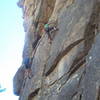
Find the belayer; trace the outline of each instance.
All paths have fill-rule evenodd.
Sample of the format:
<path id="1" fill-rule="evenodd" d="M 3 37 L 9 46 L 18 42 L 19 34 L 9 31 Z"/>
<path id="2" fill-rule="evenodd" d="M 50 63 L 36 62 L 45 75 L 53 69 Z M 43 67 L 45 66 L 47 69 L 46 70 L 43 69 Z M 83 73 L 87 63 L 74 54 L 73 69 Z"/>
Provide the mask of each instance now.
<path id="1" fill-rule="evenodd" d="M 22 64 L 25 68 L 25 77 L 27 77 L 31 78 L 32 72 L 31 67 L 32 63 L 32 59 L 27 57 L 23 59 L 23 64 Z"/>

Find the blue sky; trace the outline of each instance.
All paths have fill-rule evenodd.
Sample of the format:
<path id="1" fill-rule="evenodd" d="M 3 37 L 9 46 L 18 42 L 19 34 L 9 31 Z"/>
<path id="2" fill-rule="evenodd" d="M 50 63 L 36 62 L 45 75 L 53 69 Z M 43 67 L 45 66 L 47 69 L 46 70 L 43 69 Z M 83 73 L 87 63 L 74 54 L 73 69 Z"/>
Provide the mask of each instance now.
<path id="1" fill-rule="evenodd" d="M 21 9 L 17 7 L 17 4 L 18 0 L 0 0 L 0 83 L 2 87 L 6 88 L 6 91 L 2 93 L 0 93 L 0 100 L 18 100 L 18 97 L 13 94 L 12 81 L 14 75 L 19 67 L 20 67 L 22 59 L 22 51 L 24 43 L 24 33 L 23 24 L 22 13 Z"/>

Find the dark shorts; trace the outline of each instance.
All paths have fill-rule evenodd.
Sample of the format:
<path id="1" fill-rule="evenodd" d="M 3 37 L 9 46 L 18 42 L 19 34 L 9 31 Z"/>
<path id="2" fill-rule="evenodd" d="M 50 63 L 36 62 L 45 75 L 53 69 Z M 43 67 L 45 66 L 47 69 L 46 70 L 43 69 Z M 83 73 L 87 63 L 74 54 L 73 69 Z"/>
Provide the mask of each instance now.
<path id="1" fill-rule="evenodd" d="M 47 34 L 50 34 L 50 31 L 54 29 L 53 27 L 48 27 L 50 28 L 46 28 L 45 30 Z"/>

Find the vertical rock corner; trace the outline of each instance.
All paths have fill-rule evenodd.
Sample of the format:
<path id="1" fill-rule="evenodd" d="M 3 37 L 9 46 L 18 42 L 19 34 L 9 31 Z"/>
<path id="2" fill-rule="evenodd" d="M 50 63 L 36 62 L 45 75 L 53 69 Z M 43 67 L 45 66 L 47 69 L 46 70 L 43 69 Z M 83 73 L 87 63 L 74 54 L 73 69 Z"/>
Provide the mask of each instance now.
<path id="1" fill-rule="evenodd" d="M 22 10 L 23 14 L 23 18 L 24 20 L 23 25 L 25 33 L 25 42 L 23 52 L 23 60 L 24 58 L 29 57 L 33 58 L 32 61 L 31 67 L 32 71 L 32 75 L 31 79 L 27 77 L 26 79 L 25 76 L 25 68 L 22 66 L 19 68 L 13 79 L 13 83 L 14 93 L 15 95 L 19 96 L 19 100 L 100 100 L 100 57 L 99 53 L 100 47 L 100 0 L 19 0 L 17 4 Z M 58 30 L 51 32 L 52 42 L 53 43 L 50 43 L 47 35 L 44 30 L 44 25 L 45 23 L 49 23 L 50 27 L 57 27 Z"/>

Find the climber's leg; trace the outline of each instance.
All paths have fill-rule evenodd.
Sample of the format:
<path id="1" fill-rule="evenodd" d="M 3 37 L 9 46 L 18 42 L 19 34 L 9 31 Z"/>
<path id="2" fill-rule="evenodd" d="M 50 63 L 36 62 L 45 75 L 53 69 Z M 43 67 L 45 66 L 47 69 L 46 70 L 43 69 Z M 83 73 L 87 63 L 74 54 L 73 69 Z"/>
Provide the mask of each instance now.
<path id="1" fill-rule="evenodd" d="M 29 79 L 32 75 L 31 66 L 32 62 L 31 64 L 31 59 L 29 58 L 25 58 L 23 62 L 24 62 L 25 68 L 25 78 L 29 77 Z"/>
<path id="2" fill-rule="evenodd" d="M 48 36 L 48 38 L 50 41 L 51 43 L 52 39 L 50 33 L 49 27 L 47 28 L 45 28 L 45 32 Z"/>
<path id="3" fill-rule="evenodd" d="M 51 37 L 50 32 L 47 32 L 47 33 L 50 43 L 52 42 L 52 38 Z"/>
<path id="4" fill-rule="evenodd" d="M 32 72 L 31 68 L 27 68 L 29 69 L 25 69 L 25 78 L 27 78 L 28 76 L 29 80 L 32 76 Z"/>
<path id="5" fill-rule="evenodd" d="M 31 79 L 33 75 L 32 76 L 32 72 L 31 68 L 29 69 L 28 70 L 28 78 Z"/>

